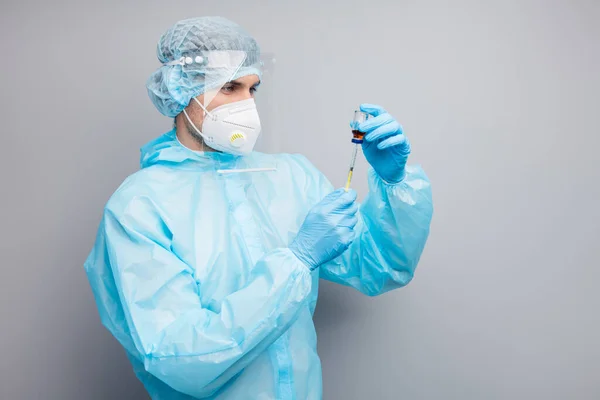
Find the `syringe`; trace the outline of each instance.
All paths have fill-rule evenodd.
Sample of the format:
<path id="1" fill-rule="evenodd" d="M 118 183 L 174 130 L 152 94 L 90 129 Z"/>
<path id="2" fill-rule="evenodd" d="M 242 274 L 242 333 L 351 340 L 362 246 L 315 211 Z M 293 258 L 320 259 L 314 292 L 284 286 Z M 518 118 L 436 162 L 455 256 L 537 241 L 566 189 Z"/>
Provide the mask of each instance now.
<path id="1" fill-rule="evenodd" d="M 358 130 L 357 128 L 359 124 L 367 120 L 369 116 L 369 114 L 356 110 L 354 114 L 354 118 L 352 126 L 353 127 L 352 134 L 353 134 L 352 143 L 354 143 L 352 157 L 349 170 L 346 184 L 345 189 L 346 193 L 350 189 L 350 185 L 352 178 L 357 155 L 359 146 L 363 143 L 363 140 L 365 133 Z"/>

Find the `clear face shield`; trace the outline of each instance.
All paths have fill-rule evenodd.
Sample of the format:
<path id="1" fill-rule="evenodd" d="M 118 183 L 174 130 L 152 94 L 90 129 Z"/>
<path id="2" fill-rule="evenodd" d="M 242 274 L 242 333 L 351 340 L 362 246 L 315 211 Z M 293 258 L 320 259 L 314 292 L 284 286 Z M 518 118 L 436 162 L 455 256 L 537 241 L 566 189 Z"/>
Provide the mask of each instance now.
<path id="1" fill-rule="evenodd" d="M 271 141 L 263 139 L 265 135 L 273 135 L 272 125 L 273 117 L 273 76 L 275 59 L 273 55 L 239 51 L 203 51 L 187 54 L 167 65 L 181 65 L 181 72 L 187 80 L 202 86 L 205 92 L 190 101 L 190 107 L 197 107 L 204 116 L 201 126 L 195 126 L 188 113 L 184 115 L 202 137 L 206 145 L 218 151 L 247 156 L 253 150 L 267 152 L 278 152 L 267 144 Z"/>

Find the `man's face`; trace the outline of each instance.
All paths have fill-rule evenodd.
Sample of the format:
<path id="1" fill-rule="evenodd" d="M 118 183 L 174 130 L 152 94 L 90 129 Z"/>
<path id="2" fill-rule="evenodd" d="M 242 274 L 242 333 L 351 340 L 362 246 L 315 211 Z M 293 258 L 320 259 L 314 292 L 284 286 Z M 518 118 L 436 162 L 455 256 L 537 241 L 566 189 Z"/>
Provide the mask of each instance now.
<path id="1" fill-rule="evenodd" d="M 260 78 L 256 75 L 248 75 L 226 83 L 214 96 L 206 108 L 208 112 L 222 105 L 253 98 L 256 91 L 260 83 Z M 204 111 L 193 99 L 186 108 L 186 111 L 193 123 L 202 131 L 202 124 L 204 117 Z M 182 118 L 189 133 L 198 140 L 202 142 L 202 139 L 188 122 L 186 118 Z M 204 94 L 197 97 L 199 103 L 204 104 Z"/>

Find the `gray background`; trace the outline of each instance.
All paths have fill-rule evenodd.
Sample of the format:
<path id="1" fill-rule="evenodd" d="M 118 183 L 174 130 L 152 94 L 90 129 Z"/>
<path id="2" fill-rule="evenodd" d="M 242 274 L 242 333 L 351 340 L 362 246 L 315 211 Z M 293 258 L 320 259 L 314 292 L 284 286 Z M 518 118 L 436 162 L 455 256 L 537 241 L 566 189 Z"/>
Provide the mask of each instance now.
<path id="1" fill-rule="evenodd" d="M 600 399 L 599 199 L 600 1 L 464 1 L 444 2 L 391 1 L 265 2 L 229 1 L 47 2 L 2 2 L 0 12 L 1 88 L 0 131 L 2 136 L 1 257 L 0 399 L 146 399 L 118 343 L 101 326 L 82 265 L 92 245 L 104 203 L 123 179 L 138 168 L 139 146 L 170 128 L 170 121 L 156 112 L 145 94 L 144 81 L 156 67 L 155 44 L 160 34 L 178 19 L 202 15 L 223 15 L 240 23 L 256 36 L 264 49 L 277 53 L 275 131 L 264 140 L 275 144 L 275 136 L 284 150 L 304 153 L 339 186 L 343 184 L 350 153 L 347 122 L 360 101 L 380 103 L 401 121 L 415 149 L 411 161 L 423 164 L 433 183 L 436 209 L 430 239 L 413 283 L 404 289 L 371 299 L 337 285 L 323 283 L 316 317 L 326 399 Z M 364 162 L 354 184 L 362 197 L 367 192 Z"/>

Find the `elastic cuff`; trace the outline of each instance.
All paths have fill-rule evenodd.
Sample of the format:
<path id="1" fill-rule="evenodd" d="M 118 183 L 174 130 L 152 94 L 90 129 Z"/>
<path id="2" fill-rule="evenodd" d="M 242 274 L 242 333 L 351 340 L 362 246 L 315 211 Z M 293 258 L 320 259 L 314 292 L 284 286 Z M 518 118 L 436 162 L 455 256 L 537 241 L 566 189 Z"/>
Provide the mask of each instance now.
<path id="1" fill-rule="evenodd" d="M 402 183 L 406 177 L 407 173 L 406 172 L 406 168 L 404 168 L 402 172 L 402 175 L 399 181 L 395 182 L 389 182 L 387 181 L 382 177 L 373 169 L 373 172 L 376 177 L 383 183 L 388 186 L 396 186 Z"/>
<path id="2" fill-rule="evenodd" d="M 313 267 L 308 263 L 303 260 L 293 251 L 291 247 L 288 249 L 293 256 L 296 260 L 310 271 L 312 271 L 317 268 L 319 267 L 317 266 Z"/>

